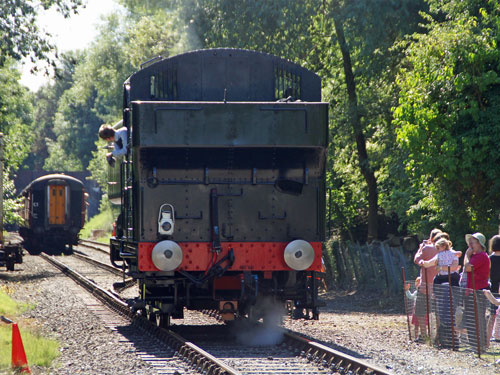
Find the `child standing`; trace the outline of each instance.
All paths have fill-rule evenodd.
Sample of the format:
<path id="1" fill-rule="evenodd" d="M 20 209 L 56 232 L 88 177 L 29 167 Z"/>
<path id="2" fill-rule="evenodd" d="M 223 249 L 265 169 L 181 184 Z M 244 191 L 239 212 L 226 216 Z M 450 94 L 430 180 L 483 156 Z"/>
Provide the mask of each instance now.
<path id="1" fill-rule="evenodd" d="M 415 342 L 423 342 L 423 338 L 426 334 L 425 329 L 427 327 L 419 325 L 419 321 L 415 313 L 415 304 L 417 297 L 417 291 L 420 286 L 421 282 L 421 278 L 417 277 L 415 281 L 415 286 L 416 290 L 414 292 L 410 292 L 410 283 L 406 283 L 404 287 L 405 293 L 408 300 L 413 302 L 413 309 L 411 322 L 414 327 Z"/>

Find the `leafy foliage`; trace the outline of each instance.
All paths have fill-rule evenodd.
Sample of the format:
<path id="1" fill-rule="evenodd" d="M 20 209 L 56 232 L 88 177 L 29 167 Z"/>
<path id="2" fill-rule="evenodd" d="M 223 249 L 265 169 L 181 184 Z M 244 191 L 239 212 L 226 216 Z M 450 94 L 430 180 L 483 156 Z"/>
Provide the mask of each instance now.
<path id="1" fill-rule="evenodd" d="M 166 57 L 183 51 L 182 44 L 182 38 L 177 19 L 172 13 L 161 9 L 151 16 L 144 16 L 140 17 L 133 27 L 128 30 L 128 42 L 124 47 L 124 52 L 134 68 L 139 68 L 141 64 L 150 58 L 159 56 Z"/>
<path id="2" fill-rule="evenodd" d="M 30 151 L 30 145 L 32 137 L 32 128 L 33 126 L 31 98 L 30 94 L 27 89 L 23 87 L 19 84 L 20 74 L 15 65 L 12 59 L 7 59 L 4 67 L 0 67 L 0 130 L 3 134 L 3 141 L 4 171 L 3 177 L 4 191 L 4 212 L 5 222 L 15 222 L 17 219 L 16 213 L 18 209 L 18 204 L 15 198 L 15 191 L 12 179 L 12 172 L 16 170 Z"/>
<path id="3" fill-rule="evenodd" d="M 13 61 L 9 59 L 4 67 L 0 67 L 0 130 L 4 135 L 4 145 L 5 143 L 4 156 L 8 166 L 15 170 L 26 156 L 29 151 L 29 146 L 31 142 L 32 112 L 32 108 L 29 91 L 19 84 L 20 74 L 16 69 Z"/>
<path id="4" fill-rule="evenodd" d="M 419 11 L 426 8 L 423 1 L 404 1 L 394 2 L 380 1 L 352 2 L 331 0 L 324 3 L 322 10 L 315 15 L 311 24 L 312 44 L 316 47 L 309 59 L 311 67 L 323 78 L 323 96 L 330 104 L 330 156 L 329 181 L 333 189 L 334 200 L 330 212 L 334 225 L 342 231 L 352 233 L 357 228 L 365 226 L 368 209 L 374 202 L 368 203 L 369 184 L 375 183 L 362 176 L 362 169 L 371 169 L 375 176 L 380 215 L 392 216 L 395 208 L 391 193 L 397 180 L 391 178 L 391 169 L 398 169 L 390 162 L 399 153 L 395 148 L 395 136 L 391 125 L 392 117 L 391 108 L 397 101 L 397 88 L 394 83 L 397 65 L 402 55 L 401 50 L 394 49 L 393 45 L 402 39 L 407 33 L 418 30 Z M 349 93 L 343 64 L 351 64 L 355 89 Z M 339 48 L 338 29 L 342 29 L 346 44 L 344 49 L 349 55 L 350 61 L 346 61 Z M 359 141 L 365 138 L 366 158 L 360 157 Z M 363 238 L 367 234 L 359 231 L 355 233 L 356 238 Z M 381 227 L 379 235 L 383 238 L 385 229 Z M 397 177 L 405 178 L 400 172 Z"/>
<path id="5" fill-rule="evenodd" d="M 428 33 L 417 34 L 408 42 L 407 57 L 398 79 L 401 90 L 399 104 L 394 110 L 395 122 L 398 143 L 408 156 L 405 162 L 406 171 L 410 176 L 411 185 L 409 189 L 413 204 L 408 207 L 408 215 L 417 227 L 417 218 L 442 223 L 451 233 L 462 234 L 471 230 L 480 230 L 490 234 L 497 231 L 498 212 L 494 208 L 500 205 L 500 189 L 498 165 L 500 156 L 497 151 L 500 138 L 500 51 L 497 46 L 500 39 L 500 13 L 496 2 L 490 1 L 479 8 L 477 1 L 447 1 L 429 20 Z M 441 13 L 443 9 L 447 11 L 444 21 Z M 438 10 L 434 3 L 433 11 Z"/>
<path id="6" fill-rule="evenodd" d="M 335 232 L 358 240 L 363 238 L 369 209 L 369 183 L 361 171 L 368 165 L 376 181 L 380 222 L 394 219 L 402 231 L 428 232 L 429 228 L 440 225 L 454 235 L 477 229 L 488 234 L 496 229 L 500 184 L 496 170 L 499 133 L 499 2 L 491 0 L 368 0 L 364 1 L 328 0 L 291 1 L 287 0 L 119 0 L 128 11 L 127 17 L 112 15 L 105 20 L 95 41 L 85 52 L 63 55 L 55 82 L 36 93 L 35 127 L 31 129 L 32 117 L 26 97 L 13 86 L 0 84 L 0 124 L 14 143 L 9 152 L 14 169 L 26 155 L 31 136 L 36 141 L 31 147 L 41 158 L 29 157 L 24 166 L 63 169 L 90 169 L 94 177 L 105 186 L 105 162 L 97 131 L 101 122 L 113 123 L 121 117 L 122 82 L 148 59 L 159 55 L 166 56 L 198 48 L 227 47 L 254 49 L 287 58 L 318 73 L 323 80 L 323 100 L 330 103 L 328 186 L 329 196 L 328 214 Z M 345 46 L 350 58 L 355 91 L 347 92 L 345 59 L 339 46 L 339 29 L 345 36 Z M 366 159 L 358 158 L 360 135 L 365 139 Z M 47 0 L 47 4 L 80 4 L 79 0 Z M 10 72 L 1 70 L 0 75 L 10 82 Z M 0 22 L 0 34 L 9 20 Z M 4 11 L 9 5 L 1 4 L 0 12 Z M 352 94 L 357 105 L 353 113 Z M 15 95 L 12 103 L 5 95 Z M 381 228 L 380 238 L 385 235 L 385 228 Z M 10 109 L 3 112 L 5 101 Z M 359 121 L 352 122 L 354 113 Z"/>
<path id="7" fill-rule="evenodd" d="M 64 91 L 70 88 L 73 83 L 73 75 L 77 64 L 83 60 L 83 54 L 79 52 L 72 52 L 61 55 L 55 70 L 55 80 L 42 87 L 35 93 L 34 104 L 34 122 L 32 151 L 23 162 L 23 168 L 28 169 L 43 170 L 45 159 L 49 157 L 49 144 L 53 144 L 56 139 L 54 132 L 54 125 L 55 117 L 58 107 L 58 102 Z M 65 168 L 61 170 L 69 170 Z"/>
<path id="8" fill-rule="evenodd" d="M 91 178 L 97 182 L 105 194 L 107 193 L 108 169 L 108 165 L 106 159 L 106 154 L 108 151 L 106 148 L 107 143 L 103 140 L 98 139 L 95 143 L 95 150 L 92 151 L 92 158 L 89 163 L 88 169 L 91 173 Z"/>
<path id="9" fill-rule="evenodd" d="M 189 26 L 199 37 L 200 41 L 203 46 L 212 48 L 217 47 L 244 48 L 266 52 L 287 58 L 291 60 L 304 62 L 314 47 L 310 42 L 308 29 L 311 17 L 322 2 L 318 0 L 289 1 L 285 0 L 266 1 L 262 0 L 243 0 L 239 1 L 223 0 L 197 0 L 184 2 L 182 6 L 184 16 Z"/>
<path id="10" fill-rule="evenodd" d="M 92 156 L 99 126 L 104 122 L 116 122 L 121 113 L 121 99 L 123 83 L 132 70 L 131 66 L 125 57 L 123 47 L 124 43 L 124 35 L 120 26 L 120 20 L 117 15 L 111 15 L 102 29 L 99 37 L 75 66 L 72 76 L 72 85 L 63 92 L 58 102 L 58 106 L 53 122 L 53 131 L 56 139 L 47 144 L 52 150 L 44 165 L 45 169 L 54 168 L 60 170 L 81 170 L 86 168 Z"/>
<path id="11" fill-rule="evenodd" d="M 4 0 L 0 2 L 0 65 L 4 65 L 8 56 L 16 60 L 20 60 L 24 57 L 30 56 L 31 60 L 42 59 L 53 62 L 49 54 L 54 50 L 54 46 L 47 40 L 51 35 L 41 31 L 36 23 L 37 14 L 41 8 L 48 9 L 53 6 L 65 17 L 69 17 L 73 13 L 77 13 L 77 8 L 83 4 L 83 0 L 45 0 L 41 1 L 23 0 Z"/>

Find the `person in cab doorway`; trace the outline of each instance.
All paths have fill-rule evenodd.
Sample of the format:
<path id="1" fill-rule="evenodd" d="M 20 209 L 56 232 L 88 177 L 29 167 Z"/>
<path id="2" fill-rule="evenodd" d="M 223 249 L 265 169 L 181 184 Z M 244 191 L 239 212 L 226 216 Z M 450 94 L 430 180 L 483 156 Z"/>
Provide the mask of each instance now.
<path id="1" fill-rule="evenodd" d="M 115 157 L 125 155 L 127 152 L 127 127 L 122 127 L 117 130 L 106 124 L 102 124 L 99 130 L 99 137 L 104 140 L 108 142 L 113 142 L 113 151 L 106 154 L 106 158 L 109 164 L 113 166 L 115 161 Z"/>

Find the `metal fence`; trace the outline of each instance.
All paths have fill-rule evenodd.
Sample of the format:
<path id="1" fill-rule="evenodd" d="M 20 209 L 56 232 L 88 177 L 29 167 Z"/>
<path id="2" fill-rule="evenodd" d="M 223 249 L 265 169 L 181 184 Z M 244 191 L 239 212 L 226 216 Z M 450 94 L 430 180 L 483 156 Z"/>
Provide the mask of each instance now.
<path id="1" fill-rule="evenodd" d="M 487 295 L 489 291 L 475 290 L 457 286 L 452 286 L 448 283 L 440 284 L 423 284 L 417 289 L 414 281 L 408 283 L 410 287 L 409 291 L 404 296 L 410 340 L 426 342 L 440 348 L 455 350 L 469 350 L 475 352 L 480 356 L 484 354 L 500 357 L 500 311 L 497 305 L 490 302 Z M 489 297 L 499 298 L 499 294 L 493 294 Z"/>
<path id="2" fill-rule="evenodd" d="M 396 295 L 400 294 L 402 282 L 401 268 L 405 268 L 408 278 L 414 278 L 420 269 L 413 262 L 413 253 L 405 252 L 401 246 L 395 247 L 385 242 L 377 242 L 362 245 L 354 242 L 346 242 L 330 239 L 325 245 L 324 259 L 327 270 L 327 282 L 336 287 L 347 290 L 355 290 L 361 286 L 365 289 L 376 290 L 383 290 L 386 294 Z"/>

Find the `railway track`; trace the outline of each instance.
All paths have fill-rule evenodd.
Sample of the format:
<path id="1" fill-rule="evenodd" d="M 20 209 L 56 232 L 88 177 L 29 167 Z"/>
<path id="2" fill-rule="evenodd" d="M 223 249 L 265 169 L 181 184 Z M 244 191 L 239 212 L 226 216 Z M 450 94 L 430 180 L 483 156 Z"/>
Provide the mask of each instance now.
<path id="1" fill-rule="evenodd" d="M 79 246 L 83 246 L 83 247 L 101 252 L 106 254 L 109 255 L 109 245 L 104 243 L 99 242 L 90 240 L 86 240 L 80 239 L 79 242 Z"/>
<path id="2" fill-rule="evenodd" d="M 254 348 L 261 346 L 263 354 L 268 360 L 275 361 L 282 356 L 296 357 L 287 362 L 298 361 L 299 357 L 314 363 L 316 368 L 315 374 L 390 374 L 390 372 L 359 359 L 331 348 L 308 338 L 299 333 L 290 330 L 259 323 L 252 323 L 245 321 L 236 323 L 239 327 L 230 324 L 228 329 L 232 332 L 241 332 L 236 334 L 238 342 L 233 342 L 229 345 L 233 351 L 237 345 L 248 346 L 248 341 L 254 344 L 252 348 L 254 355 L 259 356 L 259 352 Z M 213 346 L 210 351 L 214 353 L 220 351 L 223 356 L 225 351 L 220 349 L 228 346 L 227 339 L 228 334 L 217 334 L 213 332 L 208 336 L 200 329 L 202 333 L 191 338 L 195 342 L 206 348 Z M 259 370 L 255 370 L 255 363 L 242 364 L 249 368 L 244 374 L 253 374 L 268 373 L 285 374 L 288 363 L 285 368 L 279 367 L 273 372 Z M 219 321 L 223 319 L 214 311 L 202 312 Z M 226 342 L 219 344 L 213 337 L 223 336 Z M 273 346 L 265 345 L 274 341 L 281 343 Z M 305 368 L 303 373 L 308 374 L 309 369 Z M 206 340 L 206 343 L 202 343 L 197 340 Z M 294 370 L 293 374 L 301 373 Z M 300 361 L 296 365 L 300 367 Z M 228 360 L 236 360 L 232 358 Z"/>
<path id="3" fill-rule="evenodd" d="M 55 259 L 44 255 L 46 259 L 81 284 L 94 295 L 108 304 L 123 317 L 128 320 L 129 325 L 148 331 L 153 337 L 152 341 L 160 341 L 165 348 L 161 351 L 156 350 L 155 354 L 145 353 L 143 359 L 154 361 L 155 366 L 167 366 L 163 361 L 171 361 L 173 354 L 178 355 L 180 361 L 196 369 L 201 373 L 216 374 L 390 374 L 386 371 L 303 337 L 293 332 L 282 329 L 256 325 L 251 325 L 247 322 L 226 325 L 213 323 L 214 319 L 199 322 L 194 325 L 186 324 L 186 318 L 183 325 L 173 325 L 169 331 L 159 328 L 140 315 L 133 315 L 124 301 L 74 270 L 67 264 L 63 264 Z M 273 329 L 276 336 L 276 343 L 264 342 L 271 334 Z M 77 257 L 86 261 L 86 257 L 76 253 Z M 238 332 L 248 332 L 242 337 Z M 263 336 L 259 338 L 259 329 Z M 72 257 L 64 257 L 65 261 Z M 90 275 L 96 276 L 91 271 Z"/>
<path id="4" fill-rule="evenodd" d="M 137 330 L 141 330 L 139 339 L 141 350 L 138 354 L 144 360 L 162 373 L 169 374 L 178 374 L 177 369 L 186 363 L 193 369 L 203 374 L 220 374 L 235 375 L 240 373 L 217 359 L 173 332 L 158 327 L 140 315 L 132 314 L 127 303 L 114 294 L 99 286 L 94 282 L 53 257 L 41 253 L 41 257 L 71 278 L 107 306 L 113 313 L 98 314 L 110 328 L 116 327 L 117 314 L 120 318 L 117 323 L 123 325 L 124 319 L 132 329 L 137 339 Z"/>

